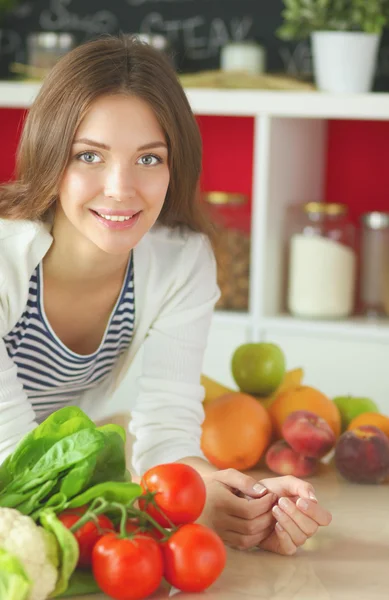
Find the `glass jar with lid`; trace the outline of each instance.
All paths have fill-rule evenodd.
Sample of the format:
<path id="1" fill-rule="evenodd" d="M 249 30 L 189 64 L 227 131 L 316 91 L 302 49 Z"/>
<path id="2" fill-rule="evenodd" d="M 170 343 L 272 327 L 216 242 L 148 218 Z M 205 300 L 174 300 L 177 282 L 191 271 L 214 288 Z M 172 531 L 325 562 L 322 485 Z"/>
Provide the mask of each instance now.
<path id="1" fill-rule="evenodd" d="M 356 228 L 348 217 L 348 208 L 344 204 L 321 202 L 310 202 L 303 205 L 291 208 L 291 217 L 288 257 L 287 308 L 292 315 L 303 318 L 328 319 L 338 319 L 350 316 L 354 312 L 357 262 L 357 233 Z"/>
<path id="2" fill-rule="evenodd" d="M 361 216 L 362 233 L 361 238 L 361 263 L 360 294 L 361 312 L 369 317 L 379 317 L 386 316 L 387 312 L 385 307 L 388 301 L 386 287 L 389 280 L 389 213 L 375 211 L 366 213 Z"/>
<path id="3" fill-rule="evenodd" d="M 248 310 L 249 292 L 250 248 L 250 216 L 247 196 L 243 194 L 213 191 L 204 193 L 203 197 L 212 220 L 216 227 L 216 238 L 215 253 L 218 266 L 218 284 L 221 292 L 221 296 L 216 306 L 217 309 L 242 311 Z"/>

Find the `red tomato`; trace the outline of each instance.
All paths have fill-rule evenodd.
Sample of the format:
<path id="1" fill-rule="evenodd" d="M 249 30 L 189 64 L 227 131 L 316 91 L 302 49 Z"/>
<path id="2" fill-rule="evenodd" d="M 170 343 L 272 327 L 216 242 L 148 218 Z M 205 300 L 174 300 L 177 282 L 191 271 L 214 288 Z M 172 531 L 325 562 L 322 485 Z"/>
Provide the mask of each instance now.
<path id="1" fill-rule="evenodd" d="M 154 498 L 155 505 L 148 503 L 143 499 L 139 499 L 139 506 L 164 527 L 171 527 L 171 523 L 178 525 L 194 522 L 201 514 L 205 505 L 206 493 L 206 488 L 203 480 L 197 471 L 190 466 L 179 463 L 170 463 L 156 466 L 148 470 L 141 479 L 141 484 L 143 491 L 157 492 Z"/>
<path id="2" fill-rule="evenodd" d="M 157 541 L 160 541 L 164 536 L 164 534 L 156 528 L 151 525 L 150 527 L 146 526 L 141 526 L 137 523 L 129 519 L 126 523 L 126 532 L 130 534 L 136 534 L 148 536 Z"/>
<path id="3" fill-rule="evenodd" d="M 97 517 L 98 527 L 94 521 L 89 521 L 74 533 L 74 535 L 77 540 L 79 547 L 79 558 L 77 566 L 83 568 L 92 566 L 92 550 L 97 541 L 108 531 L 114 531 L 114 526 L 110 519 L 104 515 L 99 515 Z M 65 511 L 58 515 L 58 519 L 69 529 L 81 518 L 81 514 L 73 514 L 69 511 Z"/>
<path id="4" fill-rule="evenodd" d="M 210 586 L 220 575 L 225 567 L 226 559 L 226 549 L 220 537 L 212 530 L 200 524 L 188 524 L 181 527 L 165 542 L 161 544 L 164 560 L 164 577 L 170 584 L 184 592 L 201 592 Z"/>
<path id="5" fill-rule="evenodd" d="M 92 557 L 92 567 L 94 578 L 103 592 L 116 600 L 139 600 L 145 598 L 157 590 L 162 580 L 163 572 L 163 561 L 161 549 L 155 540 L 149 537 L 141 535 L 129 539 L 121 538 L 116 534 L 107 534 L 98 541 L 93 550 Z"/>

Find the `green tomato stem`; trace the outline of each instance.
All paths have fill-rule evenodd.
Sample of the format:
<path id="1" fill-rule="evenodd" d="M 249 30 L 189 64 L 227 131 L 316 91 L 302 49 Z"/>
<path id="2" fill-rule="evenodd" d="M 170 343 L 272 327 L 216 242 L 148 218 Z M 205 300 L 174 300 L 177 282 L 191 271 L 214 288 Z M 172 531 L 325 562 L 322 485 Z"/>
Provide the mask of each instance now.
<path id="1" fill-rule="evenodd" d="M 120 537 L 123 538 L 129 537 L 126 531 L 126 522 L 129 517 L 135 517 L 139 519 L 139 521 L 144 523 L 147 521 L 151 523 L 153 527 L 163 534 L 164 539 L 168 539 L 177 528 L 173 523 L 172 526 L 173 532 L 170 532 L 161 525 L 150 515 L 146 512 L 136 508 L 133 505 L 136 499 L 126 505 L 116 502 L 109 502 L 100 497 L 95 499 L 92 503 L 90 507 L 70 529 L 71 532 L 74 533 L 91 520 L 98 524 L 97 520 L 97 516 L 106 512 L 109 510 L 116 510 L 121 514 L 120 523 Z"/>

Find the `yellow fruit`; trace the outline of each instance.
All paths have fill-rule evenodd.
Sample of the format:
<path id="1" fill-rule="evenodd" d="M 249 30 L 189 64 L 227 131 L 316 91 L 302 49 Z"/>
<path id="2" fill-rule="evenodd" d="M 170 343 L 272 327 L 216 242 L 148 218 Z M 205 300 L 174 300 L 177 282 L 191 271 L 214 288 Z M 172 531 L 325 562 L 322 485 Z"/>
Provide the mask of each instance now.
<path id="1" fill-rule="evenodd" d="M 205 389 L 205 396 L 203 400 L 204 404 L 212 401 L 227 393 L 235 391 L 212 379 L 207 376 L 202 374 L 201 377 L 201 384 Z"/>
<path id="2" fill-rule="evenodd" d="M 283 380 L 279 386 L 274 393 L 266 397 L 257 397 L 265 408 L 269 408 L 272 403 L 278 395 L 285 392 L 298 387 L 301 385 L 304 374 L 303 368 L 297 368 L 286 372 Z"/>

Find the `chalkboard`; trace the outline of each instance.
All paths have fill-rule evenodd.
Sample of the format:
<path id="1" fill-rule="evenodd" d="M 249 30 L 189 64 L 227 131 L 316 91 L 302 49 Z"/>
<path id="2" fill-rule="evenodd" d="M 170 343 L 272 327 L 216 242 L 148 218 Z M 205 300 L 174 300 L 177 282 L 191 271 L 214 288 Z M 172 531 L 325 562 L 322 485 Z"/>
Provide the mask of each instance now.
<path id="1" fill-rule="evenodd" d="M 75 35 L 78 43 L 95 37 L 103 33 L 162 33 L 168 37 L 175 50 L 177 68 L 182 72 L 190 72 L 219 68 L 220 48 L 230 40 L 253 39 L 263 44 L 267 51 L 267 67 L 269 71 L 301 76 L 307 79 L 312 79 L 312 61 L 309 41 L 286 43 L 276 38 L 275 31 L 281 23 L 282 0 L 32 0 L 19 3 L 14 12 L 3 17 L 0 32 L 0 78 L 10 77 L 9 66 L 13 61 L 24 63 L 26 59 L 26 35 L 33 31 L 68 31 Z M 381 46 L 375 90 L 389 90 L 389 35 L 386 31 Z"/>

